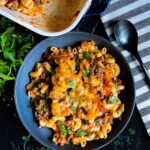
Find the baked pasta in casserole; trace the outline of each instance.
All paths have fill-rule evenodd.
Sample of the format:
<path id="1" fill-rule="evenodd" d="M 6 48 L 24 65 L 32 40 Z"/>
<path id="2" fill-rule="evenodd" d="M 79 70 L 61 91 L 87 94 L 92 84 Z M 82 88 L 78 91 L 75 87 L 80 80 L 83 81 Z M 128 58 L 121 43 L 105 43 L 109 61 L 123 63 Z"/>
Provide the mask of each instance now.
<path id="1" fill-rule="evenodd" d="M 36 14 L 41 12 L 42 11 L 42 7 L 41 7 L 42 5 L 47 3 L 51 1 L 52 0 L 1 0 L 0 2 L 0 6 L 6 6 L 11 9 L 17 11 L 21 12 L 25 14 L 33 16 L 33 15 L 37 15 Z"/>

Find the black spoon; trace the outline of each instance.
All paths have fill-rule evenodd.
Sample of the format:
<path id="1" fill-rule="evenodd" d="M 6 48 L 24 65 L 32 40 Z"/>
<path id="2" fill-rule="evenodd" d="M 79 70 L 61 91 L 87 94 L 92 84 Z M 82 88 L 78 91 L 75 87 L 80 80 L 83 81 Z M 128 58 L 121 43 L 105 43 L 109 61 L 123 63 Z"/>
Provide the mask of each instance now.
<path id="1" fill-rule="evenodd" d="M 140 57 L 137 49 L 138 41 L 138 36 L 137 31 L 133 24 L 130 22 L 126 20 L 120 20 L 116 25 L 114 29 L 114 34 L 116 39 L 121 46 L 133 54 L 139 62 L 142 68 L 144 73 L 145 73 L 145 78 L 147 82 L 147 83 L 150 87 L 150 75 L 142 61 Z"/>

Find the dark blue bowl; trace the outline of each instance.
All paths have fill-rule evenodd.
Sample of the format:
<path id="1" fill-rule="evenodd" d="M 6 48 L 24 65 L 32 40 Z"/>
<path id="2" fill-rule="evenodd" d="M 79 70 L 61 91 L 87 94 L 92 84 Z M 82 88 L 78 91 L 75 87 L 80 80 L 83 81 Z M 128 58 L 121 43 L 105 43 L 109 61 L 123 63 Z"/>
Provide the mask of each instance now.
<path id="1" fill-rule="evenodd" d="M 51 139 L 52 139 L 53 134 L 52 130 L 49 129 L 45 127 L 41 128 L 38 127 L 38 124 L 35 119 L 31 108 L 28 107 L 30 103 L 30 99 L 27 94 L 25 88 L 26 84 L 28 84 L 30 80 L 29 78 L 29 74 L 33 69 L 36 63 L 42 60 L 42 56 L 44 52 L 45 52 L 52 46 L 61 47 L 72 46 L 84 40 L 91 41 L 91 40 L 95 41 L 99 48 L 100 47 L 105 47 L 108 49 L 108 53 L 112 54 L 115 58 L 121 69 L 120 77 L 124 84 L 126 88 L 125 89 L 121 94 L 120 97 L 123 102 L 125 105 L 125 111 L 123 114 L 122 121 L 119 121 L 117 118 L 114 122 L 114 124 L 112 130 L 109 134 L 107 139 L 97 140 L 92 141 L 88 142 L 87 143 L 86 147 L 82 148 L 84 150 L 90 150 L 94 149 L 95 150 L 103 147 L 108 144 L 116 137 L 121 133 L 127 124 L 130 119 L 134 109 L 135 103 L 135 91 L 133 79 L 131 72 L 127 63 L 124 58 L 116 47 L 115 48 L 112 44 L 101 37 L 94 35 L 86 33 L 80 32 L 70 32 L 70 33 L 57 37 L 51 37 L 46 39 L 35 46 L 27 55 L 24 60 L 24 64 L 19 69 L 15 84 L 15 94 L 14 92 L 16 108 L 20 118 L 23 124 L 30 134 L 38 141 L 42 144 L 48 147 L 53 149 L 68 150 L 68 149 L 75 150 L 80 150 L 81 148 L 80 146 L 76 146 L 72 144 L 67 144 L 62 147 L 59 146 L 54 144 Z"/>

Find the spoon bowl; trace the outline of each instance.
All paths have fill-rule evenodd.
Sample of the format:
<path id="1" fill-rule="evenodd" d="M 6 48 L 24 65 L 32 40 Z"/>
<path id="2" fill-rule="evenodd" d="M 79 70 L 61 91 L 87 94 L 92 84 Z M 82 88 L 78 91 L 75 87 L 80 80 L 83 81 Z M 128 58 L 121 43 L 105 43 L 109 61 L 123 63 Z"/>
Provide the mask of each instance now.
<path id="1" fill-rule="evenodd" d="M 133 54 L 137 53 L 138 37 L 138 35 L 136 29 L 132 23 L 126 20 L 123 20 L 119 21 L 116 25 L 114 29 L 114 34 L 116 39 L 121 46 L 126 49 L 131 51 Z"/>
<path id="2" fill-rule="evenodd" d="M 147 70 L 140 57 L 137 49 L 138 41 L 138 34 L 136 29 L 132 23 L 130 21 L 126 20 L 120 20 L 116 25 L 114 29 L 114 35 L 118 43 L 125 49 L 132 53 L 136 58 L 139 62 L 143 71 L 145 74 L 145 78 L 148 85 L 150 86 L 150 76 L 148 71 Z"/>

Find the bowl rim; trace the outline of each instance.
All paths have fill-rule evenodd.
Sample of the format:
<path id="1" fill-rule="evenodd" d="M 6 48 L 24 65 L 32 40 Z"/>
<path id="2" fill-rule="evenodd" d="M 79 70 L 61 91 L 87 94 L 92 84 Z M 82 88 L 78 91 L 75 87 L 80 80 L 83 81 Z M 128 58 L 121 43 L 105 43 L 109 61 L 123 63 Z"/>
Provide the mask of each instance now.
<path id="1" fill-rule="evenodd" d="M 121 129 L 117 132 L 115 136 L 104 144 L 96 148 L 90 149 L 93 150 L 99 150 L 99 149 L 104 147 L 109 144 L 113 141 L 121 134 L 128 124 L 133 114 L 135 106 L 135 85 L 133 75 L 131 71 L 130 67 L 127 62 L 125 58 L 122 54 L 118 49 L 118 48 L 114 46 L 114 45 L 104 38 L 100 36 L 94 34 L 83 32 L 70 32 L 66 34 L 65 35 L 73 34 L 71 35 L 77 34 L 81 34 L 87 36 L 91 36 L 92 34 L 92 36 L 100 39 L 100 38 L 107 43 L 109 43 L 109 45 L 117 50 L 120 55 L 122 55 L 123 60 L 127 65 L 129 72 L 129 73 L 131 76 L 131 80 L 133 84 L 133 105 L 132 105 L 130 114 L 128 116 L 127 120 Z M 21 72 L 23 65 L 24 64 L 22 64 L 19 69 L 16 77 L 14 88 L 14 96 L 15 104 L 18 115 L 20 119 L 20 120 L 27 131 L 40 143 L 45 146 L 49 148 L 53 148 L 51 147 L 47 144 L 39 140 L 37 136 L 32 134 L 34 133 L 31 130 L 26 124 L 20 112 L 19 107 L 17 103 L 18 99 L 17 96 L 17 92 L 16 88 L 18 80 L 18 78 Z M 25 57 L 23 61 L 25 62 L 38 46 L 43 43 L 47 40 L 52 38 L 54 37 L 49 37 L 47 38 L 46 38 L 40 42 L 35 45 L 28 53 Z M 64 35 L 60 35 L 63 36 L 64 36 Z M 56 36 L 55 38 L 57 38 Z"/>

